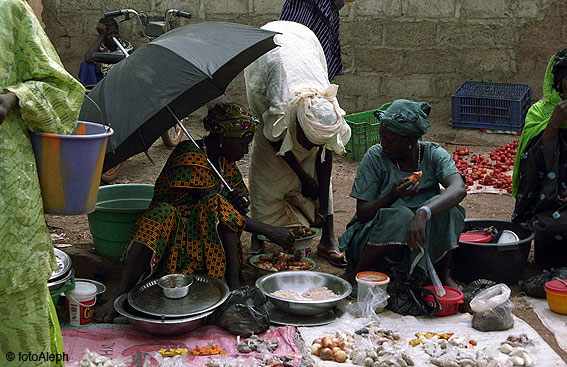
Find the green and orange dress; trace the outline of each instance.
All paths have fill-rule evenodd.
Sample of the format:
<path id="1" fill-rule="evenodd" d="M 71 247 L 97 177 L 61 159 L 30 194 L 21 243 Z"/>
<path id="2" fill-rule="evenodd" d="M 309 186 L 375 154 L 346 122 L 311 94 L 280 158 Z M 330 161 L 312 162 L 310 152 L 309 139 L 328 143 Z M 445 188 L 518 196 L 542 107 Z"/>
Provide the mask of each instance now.
<path id="1" fill-rule="evenodd" d="M 238 212 L 226 198 L 228 191 L 222 187 L 219 179 L 215 176 L 207 161 L 206 153 L 189 141 L 183 141 L 173 151 L 156 181 L 153 199 L 147 211 L 134 225 L 130 231 L 130 244 L 123 254 L 123 261 L 133 241 L 142 243 L 153 251 L 153 256 L 142 279 L 174 273 L 203 273 L 219 279 L 223 278 L 226 267 L 225 255 L 221 241 L 217 233 L 217 224 L 221 222 L 239 235 L 245 228 L 246 218 Z M 236 164 L 224 161 L 219 168 L 228 184 L 233 188 L 248 191 Z M 193 189 L 210 190 L 209 194 L 196 196 Z M 238 241 L 240 263 L 243 259 L 242 244 Z"/>

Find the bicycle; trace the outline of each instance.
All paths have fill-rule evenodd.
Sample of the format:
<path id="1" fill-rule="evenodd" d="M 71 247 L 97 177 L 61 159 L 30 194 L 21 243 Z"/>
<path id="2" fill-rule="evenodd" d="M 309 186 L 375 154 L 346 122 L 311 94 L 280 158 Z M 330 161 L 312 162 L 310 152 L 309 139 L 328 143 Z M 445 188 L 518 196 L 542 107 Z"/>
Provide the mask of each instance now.
<path id="1" fill-rule="evenodd" d="M 167 9 L 163 17 L 156 20 L 150 20 L 150 17 L 144 12 L 139 12 L 133 9 L 122 9 L 120 10 L 105 12 L 104 16 L 109 18 L 124 17 L 119 23 L 137 18 L 142 27 L 142 33 L 150 42 L 154 39 L 174 28 L 171 19 L 174 17 L 182 17 L 187 19 L 191 19 L 191 14 L 186 12 L 175 9 Z M 114 64 L 119 62 L 130 55 L 127 52 L 116 38 L 112 38 L 118 48 L 116 52 L 109 53 L 93 52 L 93 60 L 97 62 L 101 62 L 109 64 Z M 176 147 L 183 138 L 183 131 L 177 124 L 161 136 L 162 141 L 167 147 Z M 102 181 L 107 183 L 113 180 L 117 177 L 125 162 L 123 162 L 108 170 L 102 174 Z M 181 120 L 184 126 L 188 122 L 187 118 Z M 147 157 L 153 162 L 149 156 Z"/>

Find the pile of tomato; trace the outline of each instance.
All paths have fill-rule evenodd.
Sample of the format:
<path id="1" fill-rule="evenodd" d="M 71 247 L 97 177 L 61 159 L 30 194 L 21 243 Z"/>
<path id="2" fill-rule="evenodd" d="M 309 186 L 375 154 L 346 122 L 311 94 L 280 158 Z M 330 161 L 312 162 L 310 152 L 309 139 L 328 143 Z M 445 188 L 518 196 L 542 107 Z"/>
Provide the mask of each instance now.
<path id="1" fill-rule="evenodd" d="M 470 155 L 469 147 L 461 146 L 456 147 L 451 156 L 455 162 L 457 168 L 465 177 L 465 184 L 467 188 L 474 187 L 481 189 L 485 186 L 492 186 L 512 194 L 512 180 L 510 175 L 505 173 L 513 170 L 514 161 L 518 144 L 518 139 L 494 149 L 490 154 L 490 159 L 481 155 Z"/>

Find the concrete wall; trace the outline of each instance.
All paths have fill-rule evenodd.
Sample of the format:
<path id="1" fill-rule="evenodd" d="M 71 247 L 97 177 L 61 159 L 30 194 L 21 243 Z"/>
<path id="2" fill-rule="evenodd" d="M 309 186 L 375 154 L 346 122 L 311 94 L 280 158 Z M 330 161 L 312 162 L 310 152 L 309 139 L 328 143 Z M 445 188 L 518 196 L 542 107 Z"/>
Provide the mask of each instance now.
<path id="1" fill-rule="evenodd" d="M 543 74 L 549 57 L 558 50 L 567 47 L 567 2 L 562 0 L 356 0 L 356 4 L 345 6 L 341 11 L 341 37 L 346 74 L 333 80 L 339 87 L 339 101 L 348 114 L 372 109 L 396 98 L 405 98 L 428 101 L 433 104 L 432 118 L 449 120 L 451 105 L 450 96 L 464 80 L 476 80 L 527 84 L 532 86 L 533 99 L 540 98 Z M 43 0 L 44 9 L 43 16 L 47 31 L 68 70 L 76 75 L 85 50 L 96 37 L 96 23 L 105 11 L 127 8 L 146 11 L 149 15 L 161 15 L 170 7 L 193 13 L 192 22 L 219 20 L 260 26 L 278 18 L 284 0 L 123 0 L 119 2 L 108 0 Z M 229 87 L 226 98 L 246 103 L 242 74 Z M 132 21 L 120 25 L 125 36 L 138 42 L 139 26 Z"/>

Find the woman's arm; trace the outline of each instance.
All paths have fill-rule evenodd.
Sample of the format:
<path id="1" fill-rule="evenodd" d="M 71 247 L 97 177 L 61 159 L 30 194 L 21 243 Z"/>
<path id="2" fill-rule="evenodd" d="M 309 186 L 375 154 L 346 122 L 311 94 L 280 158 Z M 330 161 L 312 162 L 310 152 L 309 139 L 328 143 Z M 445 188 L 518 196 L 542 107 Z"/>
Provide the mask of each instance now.
<path id="1" fill-rule="evenodd" d="M 331 150 L 325 149 L 325 159 L 322 163 L 318 157 L 316 163 L 316 170 L 318 181 L 319 191 L 318 195 L 319 199 L 319 214 L 323 217 L 321 218 L 326 218 L 328 214 L 329 201 L 330 193 L 329 191 L 331 178 L 333 155 Z"/>
<path id="2" fill-rule="evenodd" d="M 466 188 L 462 179 L 459 173 L 454 173 L 446 178 L 442 184 L 446 189 L 435 199 L 426 205 L 431 211 L 432 215 L 449 209 L 459 204 L 466 196 Z M 426 243 L 426 239 L 427 211 L 418 209 L 408 227 L 406 241 L 410 249 L 413 250 L 417 248 L 417 246 L 425 247 Z"/>
<path id="3" fill-rule="evenodd" d="M 306 197 L 314 200 L 319 197 L 319 186 L 313 177 L 307 174 L 298 162 L 292 152 L 289 151 L 284 154 L 283 159 L 295 173 L 299 179 L 301 183 L 301 189 L 302 195 Z M 274 148 L 277 153 L 280 149 L 283 141 L 277 141 L 275 142 L 270 142 Z"/>
<path id="4" fill-rule="evenodd" d="M 544 145 L 548 143 L 556 137 L 559 130 L 563 124 L 567 122 L 567 101 L 561 101 L 555 108 L 542 136 L 543 141 Z"/>
<path id="5" fill-rule="evenodd" d="M 291 231 L 287 228 L 275 227 L 264 223 L 252 218 L 246 216 L 246 224 L 244 230 L 252 233 L 261 234 L 265 236 L 271 241 L 281 246 L 286 250 L 292 250 L 295 239 Z"/>
<path id="6" fill-rule="evenodd" d="M 97 38 L 91 45 L 87 51 L 85 52 L 84 59 L 87 63 L 89 63 L 93 62 L 92 55 L 93 57 L 93 53 L 97 51 L 104 40 L 106 36 L 106 27 L 104 24 L 98 23 L 96 28 L 98 33 L 99 34 Z"/>
<path id="7" fill-rule="evenodd" d="M 360 222 L 365 223 L 373 219 L 378 211 L 383 208 L 391 207 L 392 204 L 401 197 L 404 196 L 414 195 L 418 191 L 419 183 L 412 187 L 411 186 L 411 182 L 406 178 L 402 178 L 394 183 L 389 192 L 376 200 L 372 201 L 357 200 L 357 216 Z"/>

